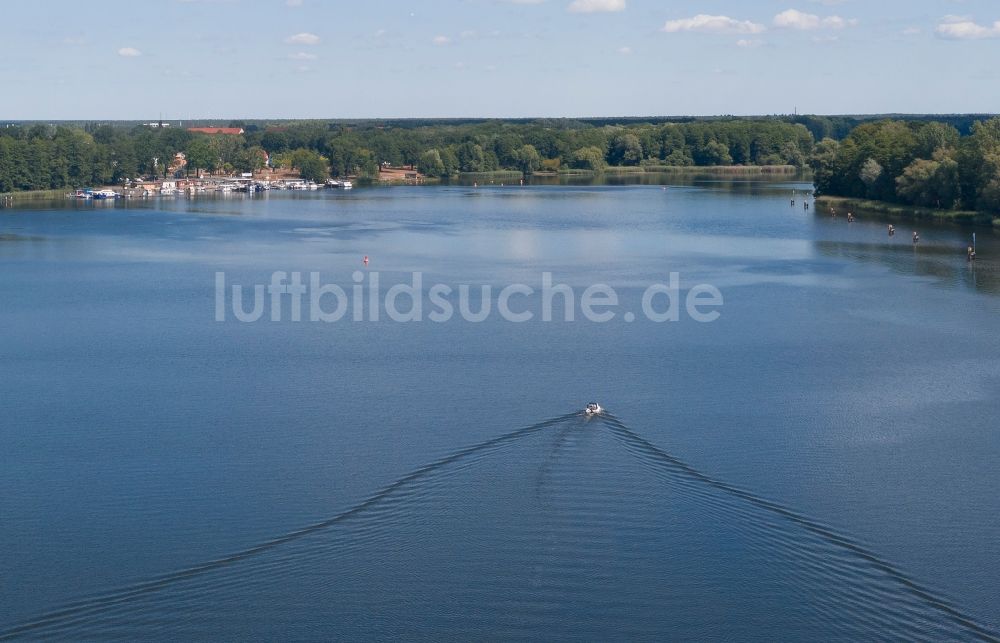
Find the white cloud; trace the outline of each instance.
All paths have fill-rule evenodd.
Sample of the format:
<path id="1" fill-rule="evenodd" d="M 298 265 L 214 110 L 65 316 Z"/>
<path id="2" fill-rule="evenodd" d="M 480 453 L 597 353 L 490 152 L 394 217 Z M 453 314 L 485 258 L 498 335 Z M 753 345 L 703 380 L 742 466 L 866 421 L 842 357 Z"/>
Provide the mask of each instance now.
<path id="1" fill-rule="evenodd" d="M 302 6 L 303 2 L 303 0 L 286 0 L 285 4 L 290 7 L 298 7 Z"/>
<path id="2" fill-rule="evenodd" d="M 634 52 L 632 52 L 632 48 L 628 46 L 623 46 L 619 48 L 618 48 L 617 52 L 622 55 L 630 55 Z"/>
<path id="3" fill-rule="evenodd" d="M 124 57 L 138 57 L 142 55 L 141 51 L 133 47 L 123 47 L 118 50 L 118 55 Z"/>
<path id="4" fill-rule="evenodd" d="M 285 42 L 289 44 L 310 45 L 317 45 L 320 41 L 320 37 L 314 34 L 306 32 L 302 32 L 286 38 Z"/>
<path id="5" fill-rule="evenodd" d="M 512 4 L 531 5 L 542 4 L 545 0 L 505 0 Z"/>
<path id="6" fill-rule="evenodd" d="M 741 21 L 727 16 L 719 16 L 700 14 L 690 18 L 667 21 L 661 30 L 668 33 L 674 33 L 686 31 L 716 33 L 729 33 L 752 34 L 760 33 L 766 30 L 764 25 L 745 20 Z"/>
<path id="7" fill-rule="evenodd" d="M 313 60 L 317 59 L 318 56 L 315 54 L 304 52 L 297 52 L 288 56 L 289 59 L 298 61 Z"/>
<path id="8" fill-rule="evenodd" d="M 823 26 L 827 28 L 836 29 L 843 29 L 849 27 L 853 27 L 858 25 L 858 19 L 845 19 L 839 16 L 830 16 L 823 19 Z"/>
<path id="9" fill-rule="evenodd" d="M 909 36 L 922 34 L 923 30 L 919 27 L 912 26 L 905 28 L 902 32 L 903 34 Z"/>
<path id="10" fill-rule="evenodd" d="M 809 30 L 821 28 L 821 21 L 818 15 L 804 13 L 793 9 L 789 9 L 775 16 L 773 21 L 775 26 L 783 28 L 789 28 L 803 30 Z"/>
<path id="11" fill-rule="evenodd" d="M 576 13 L 615 12 L 626 10 L 626 0 L 574 0 L 567 8 L 568 11 Z"/>
<path id="12" fill-rule="evenodd" d="M 761 40 L 757 39 L 741 39 L 736 42 L 736 45 L 742 48 L 756 48 L 761 46 L 765 43 Z"/>
<path id="13" fill-rule="evenodd" d="M 443 46 L 447 45 L 451 43 L 451 39 L 448 37 L 443 35 L 439 35 L 432 38 L 432 43 L 437 46 Z"/>
<path id="14" fill-rule="evenodd" d="M 981 25 L 964 16 L 946 16 L 941 24 L 937 26 L 935 33 L 941 38 L 957 40 L 972 40 L 996 38 L 1000 38 L 1000 20 L 989 26 Z"/>
<path id="15" fill-rule="evenodd" d="M 823 28 L 832 29 L 843 29 L 850 26 L 856 26 L 859 22 L 853 19 L 849 20 L 836 15 L 824 17 L 799 11 L 794 9 L 789 9 L 776 15 L 773 22 L 776 27 L 800 30 L 815 30 Z"/>

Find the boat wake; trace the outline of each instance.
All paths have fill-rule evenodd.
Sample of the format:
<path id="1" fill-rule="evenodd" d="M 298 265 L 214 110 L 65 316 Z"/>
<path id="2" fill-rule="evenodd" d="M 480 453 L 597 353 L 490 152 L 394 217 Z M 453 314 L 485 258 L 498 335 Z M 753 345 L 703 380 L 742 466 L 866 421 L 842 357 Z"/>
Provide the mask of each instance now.
<path id="1" fill-rule="evenodd" d="M 671 565 L 688 564 L 660 543 L 624 556 L 614 543 L 673 537 L 673 544 L 709 549 L 726 539 L 704 531 L 706 525 L 726 525 L 746 552 L 733 560 L 747 559 L 777 570 L 772 588 L 786 593 L 771 600 L 809 603 L 809 632 L 832 638 L 1000 640 L 990 630 L 868 548 L 815 519 L 703 473 L 647 440 L 609 412 L 589 418 L 580 412 L 558 416 L 461 449 L 413 471 L 341 513 L 232 554 L 71 603 L 0 632 L 0 641 L 23 637 L 110 638 L 109 631 L 125 638 L 163 628 L 171 638 L 170 622 L 181 617 L 211 619 L 210 612 L 249 610 L 234 595 L 280 595 L 276 573 L 319 584 L 305 593 L 325 596 L 324 604 L 341 604 L 340 595 L 364 594 L 356 622 L 341 613 L 313 627 L 349 628 L 372 634 L 372 596 L 379 597 L 381 609 L 390 611 L 385 593 L 410 593 L 404 613 L 431 609 L 420 594 L 457 601 L 455 586 L 476 585 L 462 604 L 448 605 L 454 621 L 429 618 L 428 635 L 450 630 L 457 638 L 480 638 L 484 635 L 536 636 L 566 622 L 564 605 L 591 605 L 573 626 L 584 628 L 589 618 L 612 627 L 616 618 L 628 618 L 633 629 L 613 630 L 639 638 L 664 634 L 664 601 L 674 600 L 703 605 L 702 590 L 713 570 L 695 567 L 686 572 L 693 582 L 661 595 Z M 494 489 L 520 488 L 525 466 L 536 471 L 522 498 L 504 498 L 511 515 L 482 496 Z M 279 634 L 297 624 L 280 600 L 267 621 Z M 722 583 L 756 582 L 752 573 L 717 565 Z M 610 575 L 628 590 L 613 600 L 600 586 Z M 497 485 L 496 474 L 516 465 L 515 478 L 509 485 Z M 651 476 L 654 482 L 623 486 L 620 475 Z M 436 566 L 423 574 L 412 570 L 437 551 Z M 591 638 L 609 634 L 605 629 L 579 629 L 573 633 Z M 450 540 L 439 535 L 463 524 L 462 538 Z M 509 569 L 497 568 L 489 553 L 507 547 L 500 559 Z M 672 524 L 678 533 L 662 535 L 655 519 Z M 723 632 L 741 639 L 760 634 L 752 629 Z M 647 597 L 635 576 L 653 576 Z M 154 599 L 165 603 L 159 610 L 136 604 Z M 397 561 L 407 585 L 391 574 Z M 549 448 L 528 438 L 549 435 Z M 470 581 L 462 584 L 456 570 L 468 570 Z M 386 583 L 385 590 L 365 589 L 366 584 Z M 405 629 L 382 632 L 388 637 L 414 631 Z M 200 622 L 196 634 L 216 631 Z M 306 631 L 306 635 L 328 638 L 329 632 Z M 771 615 L 759 614 L 762 627 Z M 638 498 L 624 498 L 622 488 Z M 636 515 L 650 507 L 649 517 Z"/>
<path id="2" fill-rule="evenodd" d="M 861 563 L 895 583 L 899 589 L 938 613 L 967 634 L 988 641 L 999 641 L 998 637 L 969 616 L 910 577 L 874 552 L 844 535 L 837 533 L 833 528 L 784 506 L 707 475 L 651 443 L 612 415 L 606 413 L 599 418 L 628 451 L 656 467 L 660 467 L 675 479 L 679 476 L 701 486 L 710 488 L 770 513 L 789 522 L 855 558 L 851 564 Z M 881 603 L 873 602 L 868 606 L 874 611 L 881 611 L 883 620 L 887 615 L 885 611 L 893 605 L 890 601 Z M 907 606 L 907 612 L 897 625 L 914 624 L 912 606 Z M 927 631 L 915 626 L 910 634 L 918 638 L 928 635 Z M 846 569 L 830 570 L 843 576 Z M 880 599 L 887 600 L 889 596 L 881 596 Z"/>
<path id="3" fill-rule="evenodd" d="M 295 530 L 241 551 L 106 593 L 100 594 L 65 606 L 7 630 L 0 630 L 0 641 L 6 640 L 94 615 L 107 609 L 176 584 L 262 554 L 283 545 L 329 528 L 363 513 L 415 482 L 465 458 L 488 451 L 551 426 L 579 417 L 580 413 L 572 413 L 546 420 L 462 449 L 411 472 L 350 508 L 327 519 Z"/>

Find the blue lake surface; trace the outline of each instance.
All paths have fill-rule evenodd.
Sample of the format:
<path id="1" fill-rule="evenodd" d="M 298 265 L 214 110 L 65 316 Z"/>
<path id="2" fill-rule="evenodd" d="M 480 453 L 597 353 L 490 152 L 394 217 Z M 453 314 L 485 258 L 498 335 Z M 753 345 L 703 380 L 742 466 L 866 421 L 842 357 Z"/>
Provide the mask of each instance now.
<path id="1" fill-rule="evenodd" d="M 247 197 L 45 204 L 0 210 L 0 638 L 171 640 L 319 639 L 974 640 L 998 637 L 1000 618 L 1000 244 L 991 231 L 978 231 L 979 261 L 964 258 L 971 230 L 902 223 L 891 239 L 882 221 L 863 215 L 855 223 L 789 205 L 789 193 L 809 186 L 780 179 L 636 185 L 393 187 Z M 356 271 L 379 274 L 381 293 L 421 272 L 423 283 L 494 288 L 522 282 L 537 292 L 513 297 L 511 307 L 537 313 L 533 321 L 394 322 L 382 311 L 378 321 L 292 322 L 286 297 L 280 321 L 239 322 L 226 299 L 225 321 L 216 321 L 216 273 L 248 294 L 276 271 L 314 273 L 352 293 Z M 653 323 L 640 313 L 643 290 L 679 272 L 681 298 L 698 284 L 715 285 L 725 298 L 718 321 Z M 542 273 L 580 294 L 593 283 L 611 285 L 621 301 L 611 322 L 567 321 L 540 321 Z M 609 413 L 587 420 L 578 411 L 598 399 Z"/>

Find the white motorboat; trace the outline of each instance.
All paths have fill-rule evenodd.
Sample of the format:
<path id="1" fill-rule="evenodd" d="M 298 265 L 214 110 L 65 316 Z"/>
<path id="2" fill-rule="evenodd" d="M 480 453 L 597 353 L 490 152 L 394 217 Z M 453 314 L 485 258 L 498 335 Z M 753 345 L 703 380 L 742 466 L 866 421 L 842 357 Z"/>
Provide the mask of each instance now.
<path id="1" fill-rule="evenodd" d="M 599 415 L 603 413 L 604 409 L 596 402 L 592 402 L 586 405 L 585 411 L 585 415 L 590 416 Z"/>

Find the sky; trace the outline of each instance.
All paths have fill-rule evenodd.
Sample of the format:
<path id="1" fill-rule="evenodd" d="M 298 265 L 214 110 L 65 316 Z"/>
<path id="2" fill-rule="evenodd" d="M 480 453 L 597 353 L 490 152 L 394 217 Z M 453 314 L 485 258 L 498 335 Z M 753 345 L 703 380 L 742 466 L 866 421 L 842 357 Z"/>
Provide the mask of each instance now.
<path id="1" fill-rule="evenodd" d="M 1000 112 L 1000 1 L 986 0 L 384 0 L 345 2 L 338 0 L 4 0 L 0 12 L 0 120 L 205 119 L 262 118 L 547 117 L 761 114 L 979 113 Z"/>

